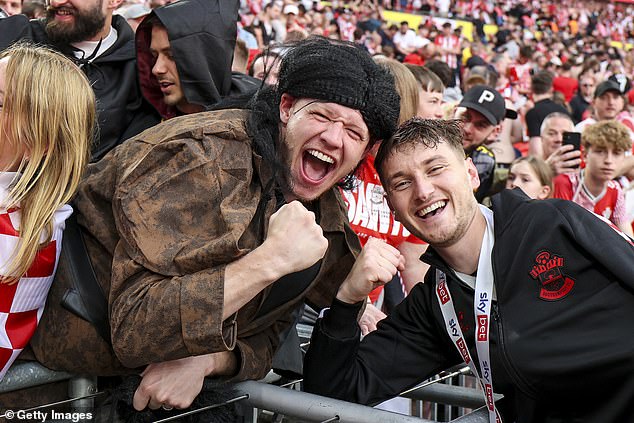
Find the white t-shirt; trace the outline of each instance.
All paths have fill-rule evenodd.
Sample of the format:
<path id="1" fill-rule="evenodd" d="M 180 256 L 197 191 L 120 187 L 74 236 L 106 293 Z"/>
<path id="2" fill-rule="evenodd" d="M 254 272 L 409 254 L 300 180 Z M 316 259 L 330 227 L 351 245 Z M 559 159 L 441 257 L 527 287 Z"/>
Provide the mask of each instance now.
<path id="1" fill-rule="evenodd" d="M 73 51 L 76 58 L 80 59 L 86 57 L 90 57 L 94 52 L 98 45 L 99 45 L 99 49 L 97 53 L 90 61 L 91 62 L 101 55 L 111 47 L 116 42 L 118 34 L 116 30 L 111 25 L 109 33 L 105 38 L 101 40 L 101 46 L 98 41 L 83 41 L 70 44 L 74 47 L 80 51 Z"/>

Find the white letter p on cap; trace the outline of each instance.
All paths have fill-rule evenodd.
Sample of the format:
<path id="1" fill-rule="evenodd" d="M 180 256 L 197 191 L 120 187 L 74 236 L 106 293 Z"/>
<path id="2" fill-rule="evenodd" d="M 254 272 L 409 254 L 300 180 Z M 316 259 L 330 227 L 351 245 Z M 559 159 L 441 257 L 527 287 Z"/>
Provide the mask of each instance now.
<path id="1" fill-rule="evenodd" d="M 478 103 L 483 103 L 484 101 L 488 102 L 492 102 L 494 99 L 495 98 L 493 93 L 491 91 L 485 90 L 484 90 L 478 100 Z"/>

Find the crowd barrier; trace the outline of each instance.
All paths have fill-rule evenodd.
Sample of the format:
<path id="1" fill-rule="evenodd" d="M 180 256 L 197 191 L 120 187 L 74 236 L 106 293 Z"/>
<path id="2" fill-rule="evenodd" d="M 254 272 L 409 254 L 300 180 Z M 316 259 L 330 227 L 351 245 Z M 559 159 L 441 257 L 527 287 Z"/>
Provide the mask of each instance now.
<path id="1" fill-rule="evenodd" d="M 210 406 L 215 407 L 223 406 L 230 402 L 239 402 L 241 409 L 246 411 L 245 423 L 254 423 L 262 421 L 262 412 L 266 410 L 270 414 L 286 416 L 290 421 L 315 422 L 386 423 L 416 423 L 435 422 L 440 420 L 428 420 L 418 417 L 402 415 L 361 405 L 310 394 L 297 390 L 300 381 L 295 381 L 278 387 L 265 381 L 248 381 L 235 384 L 239 395 L 226 403 Z M 94 398 L 102 393 L 98 392 L 95 378 L 79 377 L 68 373 L 52 371 L 35 362 L 23 362 L 14 364 L 0 384 L 0 393 L 4 393 L 65 380 L 68 380 L 70 399 L 52 404 L 44 404 L 30 411 L 63 406 L 82 411 L 91 410 L 94 405 Z M 477 410 L 449 421 L 464 423 L 486 423 L 488 419 L 481 391 L 463 386 L 452 386 L 431 381 L 418 388 L 407 391 L 403 396 L 414 401 L 426 401 Z M 178 420 L 166 419 L 155 423 L 164 423 Z M 66 421 L 64 420 L 50 420 L 49 423 Z M 8 417 L 0 414 L 0 418 Z"/>

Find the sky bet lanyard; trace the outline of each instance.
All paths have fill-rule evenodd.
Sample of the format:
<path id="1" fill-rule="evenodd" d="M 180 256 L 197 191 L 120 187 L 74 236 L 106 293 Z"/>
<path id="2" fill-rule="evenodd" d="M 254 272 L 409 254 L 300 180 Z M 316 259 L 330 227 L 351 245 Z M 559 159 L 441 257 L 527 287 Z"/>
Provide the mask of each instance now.
<path id="1" fill-rule="evenodd" d="M 493 294 L 493 276 L 491 256 L 494 241 L 493 232 L 493 215 L 490 210 L 480 205 L 487 224 L 481 248 L 475 285 L 474 306 L 474 311 L 476 326 L 476 347 L 482 374 L 479 373 L 472 359 L 457 318 L 453 303 L 446 281 L 446 273 L 436 269 L 436 292 L 448 334 L 465 362 L 479 381 L 485 394 L 487 407 L 489 411 L 489 423 L 502 422 L 497 412 L 493 398 L 492 375 L 490 363 L 489 340 L 489 324 Z"/>

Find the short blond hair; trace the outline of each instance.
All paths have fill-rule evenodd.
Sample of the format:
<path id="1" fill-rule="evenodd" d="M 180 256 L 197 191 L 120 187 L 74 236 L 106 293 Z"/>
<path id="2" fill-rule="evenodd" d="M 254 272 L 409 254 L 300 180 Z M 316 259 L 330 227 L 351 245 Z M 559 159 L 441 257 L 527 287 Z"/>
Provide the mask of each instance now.
<path id="1" fill-rule="evenodd" d="M 613 120 L 606 120 L 588 126 L 583 130 L 581 138 L 582 144 L 585 149 L 592 147 L 599 148 L 605 148 L 610 147 L 627 151 L 632 148 L 631 134 L 628 128 L 621 123 Z"/>

